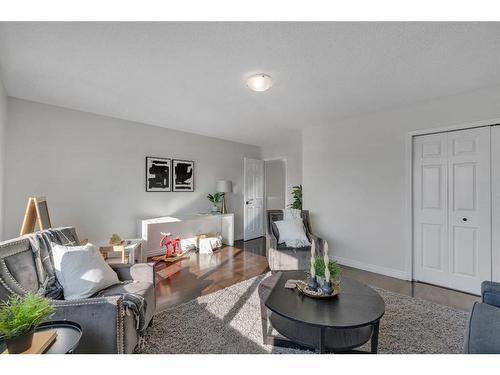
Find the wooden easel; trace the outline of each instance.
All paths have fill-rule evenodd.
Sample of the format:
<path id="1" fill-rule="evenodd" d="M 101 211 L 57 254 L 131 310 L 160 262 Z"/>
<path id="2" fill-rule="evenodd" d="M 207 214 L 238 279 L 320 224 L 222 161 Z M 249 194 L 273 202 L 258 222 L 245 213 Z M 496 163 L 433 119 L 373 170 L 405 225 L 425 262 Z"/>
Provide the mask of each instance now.
<path id="1" fill-rule="evenodd" d="M 47 199 L 44 197 L 29 197 L 20 233 L 20 235 L 23 235 L 34 232 L 36 223 L 37 223 L 40 230 L 51 228 L 51 223 L 49 214 L 48 210 Z"/>

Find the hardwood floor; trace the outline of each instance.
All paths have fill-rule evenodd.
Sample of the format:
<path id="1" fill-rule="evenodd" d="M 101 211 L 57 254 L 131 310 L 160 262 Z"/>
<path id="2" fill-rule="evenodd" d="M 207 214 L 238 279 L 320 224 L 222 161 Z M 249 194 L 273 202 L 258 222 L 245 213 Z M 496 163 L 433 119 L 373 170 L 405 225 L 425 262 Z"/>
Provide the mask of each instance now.
<path id="1" fill-rule="evenodd" d="M 191 254 L 190 258 L 168 265 L 160 263 L 156 266 L 157 276 L 157 307 L 158 311 L 183 303 L 203 295 L 211 293 L 239 282 L 269 271 L 267 260 L 265 256 L 265 241 L 262 237 L 248 242 L 236 241 L 233 247 L 227 246 L 209 255 Z M 422 283 L 405 281 L 349 267 L 343 267 L 343 274 L 367 284 L 398 293 L 423 299 L 468 311 L 479 297 L 464 293 Z"/>
<path id="2" fill-rule="evenodd" d="M 428 284 L 417 282 L 412 282 L 398 279 L 358 269 L 349 267 L 342 266 L 343 271 L 343 275 L 347 276 L 373 286 L 379 287 L 393 292 L 414 297 L 449 306 L 466 311 L 469 311 L 475 301 L 481 301 L 478 296 Z"/>
<path id="3" fill-rule="evenodd" d="M 261 238 L 245 242 L 236 240 L 234 247 L 228 246 L 216 251 L 211 255 L 192 253 L 189 258 L 167 266 L 165 263 L 159 263 L 156 267 L 157 285 L 156 289 L 157 297 L 157 307 L 158 311 L 186 302 L 202 295 L 208 294 L 269 271 L 267 260 L 265 254 L 265 241 Z"/>

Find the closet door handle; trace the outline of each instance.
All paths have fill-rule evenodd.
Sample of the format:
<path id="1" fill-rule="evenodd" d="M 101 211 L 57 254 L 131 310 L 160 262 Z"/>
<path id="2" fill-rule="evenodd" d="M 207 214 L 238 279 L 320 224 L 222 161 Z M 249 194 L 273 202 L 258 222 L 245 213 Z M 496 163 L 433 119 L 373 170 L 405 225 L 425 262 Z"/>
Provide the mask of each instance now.
<path id="1" fill-rule="evenodd" d="M 463 221 L 465 222 L 469 220 L 465 217 L 463 217 L 462 220 Z"/>

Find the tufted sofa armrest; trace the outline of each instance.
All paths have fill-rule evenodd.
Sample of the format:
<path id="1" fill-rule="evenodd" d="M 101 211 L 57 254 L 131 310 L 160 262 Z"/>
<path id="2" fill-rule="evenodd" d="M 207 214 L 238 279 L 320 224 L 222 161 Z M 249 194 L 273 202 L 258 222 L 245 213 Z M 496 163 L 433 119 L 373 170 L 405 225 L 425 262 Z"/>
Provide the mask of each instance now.
<path id="1" fill-rule="evenodd" d="M 116 272 L 120 281 L 136 281 L 152 283 L 155 286 L 155 278 L 154 263 L 137 263 L 132 265 L 130 264 L 111 264 L 112 269 Z"/>
<path id="2" fill-rule="evenodd" d="M 56 311 L 50 320 L 67 320 L 74 321 L 81 325 L 82 329 L 82 337 L 76 351 L 78 353 L 124 353 L 124 310 L 122 296 L 109 296 L 105 297 L 71 300 L 52 300 L 51 302 Z"/>
<path id="3" fill-rule="evenodd" d="M 500 283 L 496 282 L 487 281 L 483 281 L 481 285 L 481 292 L 482 302 L 493 306 L 500 307 Z"/>

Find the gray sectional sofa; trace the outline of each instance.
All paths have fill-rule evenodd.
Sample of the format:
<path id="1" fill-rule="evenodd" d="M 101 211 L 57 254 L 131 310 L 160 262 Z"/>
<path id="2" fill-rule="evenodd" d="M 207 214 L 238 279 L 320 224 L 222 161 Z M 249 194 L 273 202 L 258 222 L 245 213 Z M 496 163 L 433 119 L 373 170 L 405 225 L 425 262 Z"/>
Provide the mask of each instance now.
<path id="1" fill-rule="evenodd" d="M 141 263 L 133 265 L 126 264 L 113 266 L 121 283 L 105 289 L 90 298 L 74 300 L 64 300 L 61 287 L 55 276 L 50 246 L 51 242 L 72 246 L 80 244 L 75 229 L 71 227 L 66 227 L 37 232 L 0 243 L 0 301 L 4 301 L 12 294 L 23 295 L 30 291 L 42 294 L 51 299 L 56 311 L 50 320 L 72 320 L 82 325 L 83 336 L 75 353 L 133 353 L 141 337 L 152 320 L 156 306 L 154 269 L 152 264 Z"/>

